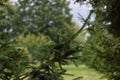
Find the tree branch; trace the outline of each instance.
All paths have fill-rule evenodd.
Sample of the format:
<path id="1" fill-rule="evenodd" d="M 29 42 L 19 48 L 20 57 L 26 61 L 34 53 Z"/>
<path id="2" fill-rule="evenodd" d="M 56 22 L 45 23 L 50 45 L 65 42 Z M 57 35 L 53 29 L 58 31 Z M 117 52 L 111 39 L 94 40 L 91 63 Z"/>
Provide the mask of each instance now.
<path id="1" fill-rule="evenodd" d="M 78 34 L 84 29 L 88 22 L 93 12 L 93 10 L 90 11 L 90 12 L 83 25 L 71 38 L 71 40 L 75 39 Z"/>

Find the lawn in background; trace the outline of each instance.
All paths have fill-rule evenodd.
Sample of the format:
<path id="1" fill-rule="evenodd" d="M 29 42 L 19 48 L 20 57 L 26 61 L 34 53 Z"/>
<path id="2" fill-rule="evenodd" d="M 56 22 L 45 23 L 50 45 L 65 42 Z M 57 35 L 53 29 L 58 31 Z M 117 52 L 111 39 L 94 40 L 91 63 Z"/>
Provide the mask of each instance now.
<path id="1" fill-rule="evenodd" d="M 91 69 L 84 65 L 81 65 L 77 67 L 74 65 L 70 65 L 68 66 L 64 66 L 64 67 L 67 71 L 67 73 L 72 74 L 75 76 L 70 76 L 66 75 L 64 76 L 65 80 L 73 80 L 74 78 L 82 76 L 84 78 L 80 79 L 75 79 L 77 80 L 107 80 L 105 79 L 100 79 L 101 75 L 102 74 L 97 73 L 95 70 Z"/>

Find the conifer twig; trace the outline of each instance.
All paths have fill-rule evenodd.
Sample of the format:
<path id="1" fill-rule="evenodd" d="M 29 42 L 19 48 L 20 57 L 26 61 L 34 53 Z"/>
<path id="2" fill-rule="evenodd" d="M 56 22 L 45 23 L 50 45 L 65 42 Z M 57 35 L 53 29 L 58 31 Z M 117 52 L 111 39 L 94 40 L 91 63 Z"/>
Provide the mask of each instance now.
<path id="1" fill-rule="evenodd" d="M 93 12 L 93 10 L 90 11 L 90 12 L 83 25 L 71 38 L 70 40 L 71 40 L 75 39 L 78 34 L 84 29 L 90 18 Z"/>

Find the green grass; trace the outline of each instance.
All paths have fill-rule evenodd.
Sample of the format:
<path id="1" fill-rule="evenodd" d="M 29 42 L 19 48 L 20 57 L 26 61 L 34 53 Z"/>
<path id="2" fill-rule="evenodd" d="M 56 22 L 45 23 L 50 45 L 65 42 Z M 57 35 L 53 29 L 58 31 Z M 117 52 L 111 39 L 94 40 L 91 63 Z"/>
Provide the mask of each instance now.
<path id="1" fill-rule="evenodd" d="M 84 78 L 80 79 L 80 80 L 106 80 L 106 79 L 100 79 L 101 76 L 101 74 L 97 73 L 95 70 L 88 68 L 87 66 L 84 65 L 81 65 L 79 67 L 77 67 L 73 65 L 69 65 L 69 66 L 64 66 L 65 69 L 66 69 L 68 74 L 73 74 L 74 76 L 68 76 L 68 75 L 66 75 L 64 76 L 65 80 L 73 80 L 74 78 L 82 76 Z M 78 80 L 79 80 L 79 79 Z"/>

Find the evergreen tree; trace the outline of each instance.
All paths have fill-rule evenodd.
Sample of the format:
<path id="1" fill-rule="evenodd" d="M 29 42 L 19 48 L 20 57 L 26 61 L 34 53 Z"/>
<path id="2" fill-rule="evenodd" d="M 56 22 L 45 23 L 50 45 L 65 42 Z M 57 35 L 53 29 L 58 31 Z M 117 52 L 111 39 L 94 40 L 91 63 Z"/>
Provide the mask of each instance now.
<path id="1" fill-rule="evenodd" d="M 30 72 L 31 79 L 35 79 L 46 80 L 63 80 L 62 75 L 65 74 L 65 70 L 61 66 L 67 64 L 69 60 L 76 58 L 77 55 L 74 54 L 79 51 L 78 49 L 78 45 L 75 44 L 78 44 L 74 41 L 70 41 L 70 39 L 73 33 L 74 33 L 72 30 L 73 25 L 71 22 L 71 17 L 72 17 L 69 12 L 68 3 L 67 4 L 65 0 L 58 1 L 60 0 L 47 0 L 41 1 L 35 0 L 37 1 L 31 0 L 33 1 L 19 1 L 20 7 L 19 5 L 18 11 L 19 9 L 19 14 L 21 21 L 20 21 L 21 23 L 20 24 L 25 27 L 26 30 L 31 33 L 37 35 L 40 33 L 41 33 L 48 37 L 48 43 L 49 41 L 52 43 L 48 44 L 39 44 L 39 41 L 36 46 L 36 43 L 31 44 L 31 46 L 26 46 L 28 47 L 28 49 L 34 58 L 33 62 L 37 60 L 38 61 L 40 62 L 39 66 L 34 69 Z M 33 48 L 32 46 L 33 44 L 35 48 L 34 51 L 30 50 Z M 38 40 L 42 41 L 39 39 L 38 39 Z M 32 7 L 31 5 L 32 2 Z M 40 37 L 39 35 L 38 38 Z M 27 11 L 26 9 L 27 7 Z M 34 39 L 33 41 L 35 41 Z M 46 41 L 45 43 L 47 43 Z M 24 11 L 21 11 L 22 10 Z M 23 21 L 24 20 L 26 21 Z M 32 21 L 29 21 L 30 20 Z M 26 35 L 26 32 L 25 33 Z M 38 55 L 35 55 L 36 54 Z"/>
<path id="2" fill-rule="evenodd" d="M 90 35 L 90 36 L 87 41 L 85 47 L 84 45 L 83 54 L 84 55 L 83 57 L 84 59 L 88 59 L 87 62 L 88 65 L 89 63 L 91 67 L 104 74 L 106 75 L 104 76 L 108 78 L 108 80 L 119 80 L 120 78 L 120 65 L 119 61 L 120 53 L 120 49 L 119 45 L 120 41 L 120 36 L 119 19 L 120 15 L 119 14 L 120 10 L 120 6 L 119 1 L 115 0 L 107 1 L 109 0 L 89 0 L 91 1 L 87 1 L 92 5 L 93 9 L 91 10 L 93 11 L 95 15 L 95 19 L 89 26 L 88 31 Z M 84 1 L 82 0 L 76 0 L 79 1 Z M 90 60 L 91 62 L 91 63 L 89 62 Z M 83 0 L 85 1 L 87 0 Z"/>
<path id="3" fill-rule="evenodd" d="M 45 0 L 43 1 L 39 0 L 41 1 L 35 0 L 26 0 L 28 1 L 22 0 L 18 0 L 17 7 L 18 5 L 18 11 L 16 11 L 17 13 L 16 19 L 15 20 L 17 25 L 14 26 L 22 26 L 20 27 L 16 27 L 20 32 L 24 32 L 27 33 L 27 31 L 35 34 L 40 33 L 38 32 L 51 36 L 51 38 L 52 38 L 59 34 L 59 32 L 64 33 L 66 32 L 64 31 L 65 32 L 61 32 L 61 29 L 67 28 L 67 27 L 71 28 L 72 26 L 71 20 L 72 17 L 70 13 L 69 14 L 70 9 L 68 7 L 68 2 L 65 1 L 67 0 L 60 0 L 62 1 L 56 0 Z M 69 26 L 70 25 L 71 25 L 71 27 Z M 18 20 L 19 18 L 19 22 Z M 56 33 L 57 31 L 57 35 Z M 69 25 L 68 24 L 69 23 Z"/>
<path id="4" fill-rule="evenodd" d="M 12 34 L 15 32 L 12 32 L 12 25 L 11 27 L 12 18 L 11 16 L 13 15 L 14 15 L 13 7 L 8 0 L 0 0 L 0 79 L 3 80 L 8 80 L 12 79 L 17 80 L 21 79 L 19 77 L 23 71 L 24 66 L 25 66 L 24 64 L 28 65 L 26 64 L 28 63 L 24 61 L 25 55 L 23 53 L 22 55 L 22 50 L 20 49 L 15 47 L 14 44 L 14 39 L 12 38 Z M 10 16 L 8 15 L 12 15 Z M 24 60 L 22 60 L 23 58 Z"/>
<path id="5" fill-rule="evenodd" d="M 76 36 L 78 33 L 76 34 L 73 29 L 74 24 L 71 21 L 72 15 L 68 12 L 71 10 L 67 7 L 69 3 L 65 0 L 18 0 L 18 1 L 15 6 L 7 0 L 0 0 L 0 52 L 0 63 L 1 61 L 0 68 L 0 79 L 3 80 L 25 80 L 23 79 L 30 80 L 63 80 L 62 74 L 63 75 L 64 75 L 66 71 L 63 67 L 63 65 L 68 65 L 69 61 L 73 61 L 75 64 L 75 60 L 79 59 L 80 44 L 79 42 L 75 40 Z"/>
<path id="6" fill-rule="evenodd" d="M 70 37 L 76 32 L 72 31 L 73 24 L 71 21 L 71 14 L 69 13 L 70 9 L 68 7 L 68 2 L 67 4 L 66 0 L 42 0 L 44 1 L 36 0 L 18 0 L 18 2 L 14 6 L 16 7 L 16 11 L 14 11 L 14 15 L 11 15 L 9 14 L 5 16 L 10 16 L 10 21 L 11 19 L 10 25 L 11 35 L 14 34 L 14 37 L 10 37 L 10 41 L 15 42 L 11 44 L 15 50 L 19 49 L 21 52 L 20 54 L 21 56 L 18 56 L 18 58 L 21 63 L 14 67 L 15 69 L 13 70 L 12 68 L 11 72 L 13 72 L 16 74 L 11 74 L 12 76 L 10 77 L 6 75 L 10 79 L 22 80 L 26 79 L 31 80 L 63 80 L 62 74 L 63 76 L 67 70 L 64 70 L 62 66 L 68 64 L 68 63 L 71 59 L 74 62 L 79 56 L 79 54 L 76 54 L 80 51 L 79 46 L 80 48 L 80 44 Z M 27 58 L 26 56 L 24 60 L 22 56 L 26 55 L 27 53 Z M 22 41 L 19 37 L 22 35 Z M 3 31 L 6 30 L 5 28 Z M 12 55 L 15 56 L 16 54 Z M 22 48 L 23 51 L 21 51 Z M 10 65 L 12 64 L 11 62 Z M 42 39 L 43 37 L 43 41 Z M 26 65 L 25 63 L 26 61 Z"/>

